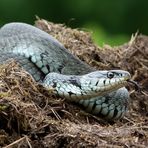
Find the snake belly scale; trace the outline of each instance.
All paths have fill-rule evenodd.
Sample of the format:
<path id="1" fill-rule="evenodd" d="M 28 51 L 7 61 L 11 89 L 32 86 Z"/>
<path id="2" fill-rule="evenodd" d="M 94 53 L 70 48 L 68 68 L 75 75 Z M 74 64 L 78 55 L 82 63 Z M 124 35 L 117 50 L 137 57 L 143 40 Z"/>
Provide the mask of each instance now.
<path id="1" fill-rule="evenodd" d="M 65 47 L 54 38 L 45 32 L 33 26 L 23 23 L 10 23 L 3 26 L 0 30 L 0 63 L 4 63 L 6 61 L 10 59 L 14 59 L 27 71 L 33 76 L 36 81 L 40 83 L 45 87 L 54 87 L 54 93 L 70 101 L 76 102 L 84 107 L 86 111 L 103 118 L 107 120 L 115 120 L 119 119 L 124 116 L 126 112 L 128 107 L 129 93 L 125 87 L 124 87 L 131 76 L 127 71 L 119 70 L 106 70 L 102 71 L 96 70 L 80 60 L 69 52 Z"/>

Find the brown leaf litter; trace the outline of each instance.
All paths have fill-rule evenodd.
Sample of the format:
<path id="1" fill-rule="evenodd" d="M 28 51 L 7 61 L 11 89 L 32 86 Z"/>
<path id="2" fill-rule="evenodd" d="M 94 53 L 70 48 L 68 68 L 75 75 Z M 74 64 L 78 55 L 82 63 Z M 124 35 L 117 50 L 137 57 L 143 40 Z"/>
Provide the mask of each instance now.
<path id="1" fill-rule="evenodd" d="M 33 80 L 32 76 L 22 69 L 16 62 L 12 61 L 0 66 L 0 146 L 5 148 L 16 147 L 40 147 L 44 148 L 51 147 L 128 147 L 147 147 L 148 143 L 148 67 L 148 37 L 143 35 L 136 35 L 127 43 L 118 47 L 111 47 L 106 45 L 102 48 L 96 46 L 92 41 L 90 33 L 75 29 L 68 28 L 62 24 L 54 24 L 45 20 L 36 20 L 36 26 L 52 35 L 56 38 L 75 55 L 76 55 L 82 60 L 98 69 L 116 69 L 118 68 L 127 70 L 133 75 L 132 79 L 136 81 L 141 85 L 142 89 L 141 93 L 133 91 L 133 88 L 127 86 L 131 94 L 131 99 L 129 111 L 125 117 L 115 123 L 108 123 L 98 118 L 86 113 L 74 103 L 67 103 L 64 99 L 58 98 L 52 94 L 52 90 L 47 90 Z"/>

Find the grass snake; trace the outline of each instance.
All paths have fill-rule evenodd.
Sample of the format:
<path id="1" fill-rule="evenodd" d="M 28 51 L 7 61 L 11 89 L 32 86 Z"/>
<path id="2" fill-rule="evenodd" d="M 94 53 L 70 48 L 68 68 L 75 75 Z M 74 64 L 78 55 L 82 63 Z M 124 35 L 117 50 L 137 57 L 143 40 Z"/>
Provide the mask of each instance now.
<path id="1" fill-rule="evenodd" d="M 84 107 L 86 111 L 107 120 L 115 120 L 119 119 L 124 116 L 127 110 L 128 106 L 129 94 L 128 90 L 124 87 L 130 79 L 130 75 L 129 72 L 121 70 L 103 70 L 105 71 L 96 70 L 80 60 L 69 52 L 63 45 L 50 35 L 43 31 L 33 26 L 23 23 L 10 23 L 3 26 L 0 30 L 0 63 L 3 63 L 7 60 L 12 58 L 19 62 L 22 67 L 26 70 L 33 76 L 36 81 L 42 83 L 46 88 L 50 87 L 54 87 L 54 93 L 60 96 L 65 98 L 70 101 L 74 101 Z"/>

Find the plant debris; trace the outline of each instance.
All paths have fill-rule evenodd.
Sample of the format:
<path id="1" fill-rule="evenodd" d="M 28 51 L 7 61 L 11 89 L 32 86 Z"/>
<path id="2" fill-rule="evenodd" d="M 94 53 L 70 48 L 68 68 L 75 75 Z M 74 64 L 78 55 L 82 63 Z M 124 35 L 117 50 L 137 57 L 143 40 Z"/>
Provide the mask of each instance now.
<path id="1" fill-rule="evenodd" d="M 37 20 L 35 24 L 41 29 L 47 32 L 56 38 L 75 55 L 84 61 L 97 69 L 123 69 L 128 71 L 133 75 L 132 80 L 137 81 L 139 85 L 141 85 L 142 89 L 141 93 L 135 91 L 131 86 L 127 86 L 130 92 L 131 99 L 129 111 L 125 117 L 115 123 L 108 123 L 96 117 L 85 112 L 78 106 L 76 104 L 67 102 L 63 99 L 57 97 L 52 94 L 52 89 L 48 90 L 44 88 L 33 79 L 31 75 L 24 70 L 14 61 L 10 61 L 6 64 L 0 65 L 0 146 L 5 148 L 18 147 L 40 147 L 44 148 L 51 147 L 142 147 L 140 148 L 147 147 L 148 143 L 148 67 L 148 37 L 143 35 L 136 35 L 127 43 L 118 47 L 112 47 L 105 45 L 102 49 L 94 44 L 91 38 L 91 34 L 77 29 L 68 28 L 62 24 L 54 24 L 45 20 Z"/>

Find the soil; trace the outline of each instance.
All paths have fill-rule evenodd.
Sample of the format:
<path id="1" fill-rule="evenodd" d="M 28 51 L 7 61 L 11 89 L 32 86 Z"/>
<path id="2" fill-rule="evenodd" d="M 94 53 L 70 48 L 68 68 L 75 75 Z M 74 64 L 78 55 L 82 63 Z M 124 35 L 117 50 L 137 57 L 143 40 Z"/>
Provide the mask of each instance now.
<path id="1" fill-rule="evenodd" d="M 121 69 L 129 71 L 132 76 L 132 80 L 136 81 L 141 87 L 141 91 L 136 91 L 131 85 L 127 86 L 130 92 L 130 98 L 129 110 L 126 116 L 122 119 L 116 122 L 108 122 L 85 112 L 80 107 L 73 103 L 66 102 L 66 100 L 57 97 L 52 94 L 52 90 L 47 90 L 35 82 L 31 75 L 24 70 L 14 61 L 10 61 L 6 64 L 0 66 L 0 147 L 10 148 L 13 147 L 30 148 L 34 147 L 43 148 L 53 148 L 85 147 L 89 148 L 94 147 L 118 147 L 126 148 L 133 147 L 143 148 L 148 146 L 148 36 L 135 34 L 128 43 L 117 47 L 112 47 L 108 45 L 104 45 L 104 47 L 99 47 L 93 43 L 90 33 L 81 30 L 68 28 L 62 24 L 55 24 L 39 18 L 35 23 L 37 27 L 47 32 L 56 38 L 68 49 L 75 55 L 79 57 L 79 58 L 97 69 Z"/>

